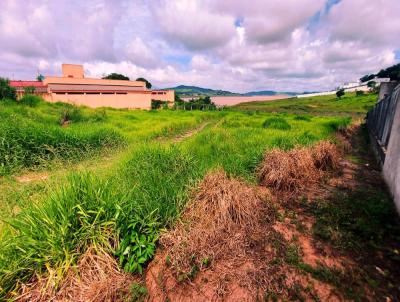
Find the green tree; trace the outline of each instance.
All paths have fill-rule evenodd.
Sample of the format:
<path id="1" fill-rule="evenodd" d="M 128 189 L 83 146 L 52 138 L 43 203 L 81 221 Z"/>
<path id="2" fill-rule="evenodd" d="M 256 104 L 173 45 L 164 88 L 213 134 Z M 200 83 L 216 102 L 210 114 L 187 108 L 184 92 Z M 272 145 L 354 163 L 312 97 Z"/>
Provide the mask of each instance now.
<path id="1" fill-rule="evenodd" d="M 103 78 L 103 79 L 120 80 L 130 80 L 129 77 L 126 76 L 121 74 L 116 73 L 112 73 L 104 77 Z"/>
<path id="2" fill-rule="evenodd" d="M 36 77 L 37 81 L 38 81 L 42 82 L 43 81 L 45 77 L 41 74 L 40 74 Z"/>
<path id="3" fill-rule="evenodd" d="M 146 87 L 147 89 L 151 89 L 152 85 L 149 81 L 141 77 L 137 78 L 136 81 L 146 82 L 144 83 L 146 83 Z"/>
<path id="4" fill-rule="evenodd" d="M 16 99 L 16 90 L 15 88 L 10 86 L 9 84 L 9 80 L 5 78 L 1 78 L 0 76 L 0 100 L 7 99 L 17 100 Z"/>
<path id="5" fill-rule="evenodd" d="M 344 94 L 345 96 L 345 91 L 342 87 L 342 89 L 340 89 L 336 92 L 336 96 L 339 98 L 341 98 Z"/>
<path id="6" fill-rule="evenodd" d="M 390 78 L 390 80 L 395 81 L 400 81 L 400 63 L 397 64 L 382 70 L 378 72 L 377 77 L 380 78 Z"/>
<path id="7" fill-rule="evenodd" d="M 360 78 L 360 81 L 364 83 L 365 82 L 369 81 L 375 78 L 375 74 L 368 74 L 370 75 L 366 75 Z"/>

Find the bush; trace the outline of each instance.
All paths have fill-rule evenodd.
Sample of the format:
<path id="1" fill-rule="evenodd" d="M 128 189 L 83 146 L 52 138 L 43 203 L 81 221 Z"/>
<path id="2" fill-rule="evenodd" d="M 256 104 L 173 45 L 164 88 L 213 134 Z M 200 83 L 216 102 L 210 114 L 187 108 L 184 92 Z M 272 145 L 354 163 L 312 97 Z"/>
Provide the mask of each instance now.
<path id="1" fill-rule="evenodd" d="M 0 100 L 9 99 L 16 100 L 16 92 L 15 88 L 10 86 L 9 84 L 9 80 L 5 78 L 1 78 L 0 76 Z"/>
<path id="2" fill-rule="evenodd" d="M 151 109 L 160 109 L 163 104 L 167 102 L 165 102 L 160 100 L 151 100 Z"/>
<path id="3" fill-rule="evenodd" d="M 70 122 L 78 122 L 83 120 L 83 116 L 81 108 L 77 107 L 78 106 L 68 104 L 64 104 L 63 108 L 61 109 L 60 124 L 61 126 Z"/>
<path id="4" fill-rule="evenodd" d="M 357 89 L 356 94 L 356 96 L 363 96 L 364 94 L 364 92 L 362 91 L 358 91 Z"/>
<path id="5" fill-rule="evenodd" d="M 19 102 L 24 105 L 31 106 L 29 107 L 34 107 L 38 104 L 43 100 L 42 98 L 36 95 L 30 94 L 25 94 L 20 100 Z"/>
<path id="6" fill-rule="evenodd" d="M 339 98 L 340 98 L 345 95 L 345 91 L 342 87 L 342 89 L 340 89 L 336 92 L 336 96 Z"/>
<path id="7" fill-rule="evenodd" d="M 290 124 L 283 118 L 281 117 L 270 117 L 272 118 L 268 118 L 264 121 L 263 126 L 265 128 L 275 129 L 282 130 L 290 130 L 291 128 Z"/>

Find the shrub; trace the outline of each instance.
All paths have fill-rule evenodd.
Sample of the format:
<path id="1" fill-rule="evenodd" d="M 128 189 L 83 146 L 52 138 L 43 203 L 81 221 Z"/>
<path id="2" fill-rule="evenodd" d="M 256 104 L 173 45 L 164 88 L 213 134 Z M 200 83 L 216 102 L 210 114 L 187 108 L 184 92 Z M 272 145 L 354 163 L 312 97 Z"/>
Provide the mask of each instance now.
<path id="1" fill-rule="evenodd" d="M 0 100 L 9 99 L 16 100 L 16 92 L 15 88 L 10 86 L 9 84 L 9 80 L 5 78 L 1 78 L 0 76 Z"/>
<path id="2" fill-rule="evenodd" d="M 364 95 L 364 91 L 358 91 L 358 89 L 356 92 L 356 96 L 363 96 Z"/>
<path id="3" fill-rule="evenodd" d="M 78 106 L 68 104 L 64 104 L 63 108 L 61 109 L 60 118 L 60 125 L 62 125 L 66 124 L 70 122 L 78 122 L 83 120 L 83 116 L 81 108 L 77 107 Z"/>
<path id="4" fill-rule="evenodd" d="M 151 100 L 151 109 L 160 109 L 163 104 L 165 103 L 164 101 L 156 100 Z"/>
<path id="5" fill-rule="evenodd" d="M 283 118 L 281 117 L 270 117 L 272 118 L 268 118 L 264 121 L 263 126 L 264 128 L 268 128 L 282 130 L 290 130 L 291 128 L 290 124 Z"/>
<path id="6" fill-rule="evenodd" d="M 342 89 L 340 89 L 336 92 L 336 96 L 339 98 L 341 98 L 344 94 L 345 96 L 345 91 L 342 87 Z"/>
<path id="7" fill-rule="evenodd" d="M 41 97 L 31 94 L 25 94 L 20 100 L 19 102 L 22 104 L 32 107 L 34 107 L 38 104 L 43 100 Z"/>

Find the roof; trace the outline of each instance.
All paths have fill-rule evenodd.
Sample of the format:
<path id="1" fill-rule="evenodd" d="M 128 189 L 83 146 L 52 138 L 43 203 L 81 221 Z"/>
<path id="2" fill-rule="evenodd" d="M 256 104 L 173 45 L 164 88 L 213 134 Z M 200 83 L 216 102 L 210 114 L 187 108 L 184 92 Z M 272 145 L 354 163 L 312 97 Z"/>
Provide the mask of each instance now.
<path id="1" fill-rule="evenodd" d="M 44 82 L 39 81 L 23 81 L 19 80 L 17 81 L 11 81 L 9 82 L 10 86 L 15 87 L 44 87 L 47 86 L 42 83 Z"/>

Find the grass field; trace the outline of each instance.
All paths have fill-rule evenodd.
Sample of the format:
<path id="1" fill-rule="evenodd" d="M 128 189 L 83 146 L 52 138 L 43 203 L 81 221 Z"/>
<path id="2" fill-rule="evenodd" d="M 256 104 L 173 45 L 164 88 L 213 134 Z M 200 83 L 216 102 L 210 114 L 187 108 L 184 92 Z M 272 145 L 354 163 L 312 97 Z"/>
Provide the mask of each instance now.
<path id="1" fill-rule="evenodd" d="M 233 107 L 234 109 L 242 111 L 258 111 L 267 112 L 290 113 L 322 115 L 329 115 L 364 116 L 366 111 L 368 111 L 373 106 L 376 101 L 377 96 L 374 94 L 369 94 L 358 96 L 353 93 L 345 93 L 347 94 L 339 99 L 334 95 L 304 98 L 293 98 L 274 101 L 241 103 Z"/>
<path id="2" fill-rule="evenodd" d="M 234 111 L 214 112 L 161 110 L 157 111 L 132 111 L 109 109 L 76 108 L 62 104 L 39 103 L 35 108 L 9 102 L 0 103 L 0 154 L 3 159 L 0 182 L 0 218 L 4 221 L 0 226 L 0 298 L 12 297 L 22 282 L 27 282 L 36 274 L 43 275 L 54 274 L 58 282 L 90 246 L 104 250 L 118 259 L 121 267 L 131 273 L 142 272 L 145 265 L 154 255 L 160 230 L 170 227 L 179 216 L 188 200 L 191 191 L 209 170 L 222 168 L 230 175 L 255 183 L 255 170 L 265 150 L 275 148 L 287 150 L 299 145 L 309 145 L 323 139 L 333 139 L 333 133 L 349 125 L 352 113 L 363 114 L 377 96 L 345 97 L 341 100 L 333 100 L 324 97 L 312 99 L 279 101 L 262 104 L 246 104 L 236 107 Z M 68 125 L 60 126 L 60 119 L 66 114 L 65 109 L 70 116 Z M 298 110 L 304 105 L 308 110 Z M 45 180 L 37 177 L 45 174 Z M 341 116 L 332 116 L 335 111 Z M 184 132 L 192 135 L 181 136 Z"/>

